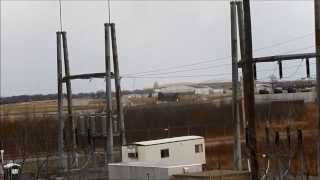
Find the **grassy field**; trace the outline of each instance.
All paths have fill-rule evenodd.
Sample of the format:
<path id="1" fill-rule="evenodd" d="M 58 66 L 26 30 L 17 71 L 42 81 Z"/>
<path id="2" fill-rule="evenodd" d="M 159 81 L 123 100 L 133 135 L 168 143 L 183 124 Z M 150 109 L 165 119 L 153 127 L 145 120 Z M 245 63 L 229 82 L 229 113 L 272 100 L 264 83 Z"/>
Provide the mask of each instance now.
<path id="1" fill-rule="evenodd" d="M 158 104 L 150 100 L 148 105 L 139 105 L 125 108 L 125 114 L 127 137 L 129 142 L 162 138 L 187 135 L 200 135 L 206 138 L 207 165 L 208 169 L 232 169 L 233 147 L 233 142 L 232 138 L 233 134 L 231 105 L 223 102 L 215 103 L 211 103 L 198 101 L 195 103 L 181 103 Z M 256 115 L 259 153 L 259 158 L 260 164 L 264 165 L 264 160 L 262 154 L 272 154 L 272 163 L 276 164 L 276 159 L 280 159 L 286 164 L 289 158 L 291 163 L 290 167 L 293 172 L 299 172 L 300 168 L 301 156 L 300 149 L 297 145 L 297 135 L 296 130 L 301 129 L 304 134 L 303 151 L 307 172 L 314 175 L 315 169 L 315 158 L 314 133 L 316 125 L 316 113 L 315 104 L 306 104 L 299 102 L 276 102 L 256 105 Z M 56 101 L 40 101 L 38 102 L 32 102 L 4 105 L 0 131 L 1 143 L 6 150 L 7 154 L 6 159 L 12 159 L 25 157 L 34 157 L 43 153 L 57 153 L 57 134 Z M 103 108 L 103 101 L 95 100 L 87 102 L 83 101 L 75 104 L 74 111 L 83 113 L 101 112 Z M 270 123 L 271 138 L 272 146 L 266 146 L 265 139 L 265 132 L 266 122 Z M 86 141 L 87 137 L 79 136 L 80 147 L 79 152 L 83 152 L 87 145 Z M 288 127 L 290 127 L 291 143 L 290 150 L 287 143 L 286 132 Z M 275 147 L 274 140 L 276 131 L 280 133 L 280 145 Z M 103 143 L 98 140 L 97 147 L 102 147 Z M 242 165 L 246 167 L 247 163 L 245 158 Z M 119 139 L 115 137 L 115 144 L 119 143 Z M 271 149 L 275 149 L 273 153 L 268 152 Z M 245 150 L 242 156 L 246 157 Z M 245 149 L 245 144 L 243 143 L 243 149 Z"/>

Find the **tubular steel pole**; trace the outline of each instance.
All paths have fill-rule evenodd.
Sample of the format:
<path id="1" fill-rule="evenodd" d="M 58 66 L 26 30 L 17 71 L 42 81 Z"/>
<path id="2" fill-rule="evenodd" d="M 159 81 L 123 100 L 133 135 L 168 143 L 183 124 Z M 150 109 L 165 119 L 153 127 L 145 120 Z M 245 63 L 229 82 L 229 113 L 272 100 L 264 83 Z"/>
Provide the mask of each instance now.
<path id="1" fill-rule="evenodd" d="M 300 162 L 300 173 L 299 173 L 302 178 L 306 173 L 304 172 L 306 172 L 305 168 L 306 170 L 304 155 L 303 139 L 303 137 L 302 130 L 300 129 L 297 130 L 298 138 L 298 149 L 299 155 L 297 155 L 301 157 L 299 158 Z"/>
<path id="2" fill-rule="evenodd" d="M 277 180 L 278 178 L 278 180 L 282 180 L 282 176 L 281 173 L 282 175 L 281 171 L 282 173 L 281 167 L 282 169 L 281 165 L 280 156 L 280 135 L 278 131 L 277 131 L 275 135 L 275 147 L 276 153 L 275 151 L 276 163 L 276 168 L 278 176 Z"/>
<path id="3" fill-rule="evenodd" d="M 245 51 L 245 37 L 244 26 L 243 7 L 243 3 L 240 1 L 236 1 L 237 6 L 238 18 L 238 25 L 240 40 L 240 45 L 241 59 L 244 59 Z M 253 67 L 254 80 L 257 80 L 257 71 L 256 62 L 255 64 L 254 62 Z"/>
<path id="4" fill-rule="evenodd" d="M 70 136 L 69 138 L 71 139 L 68 141 L 72 143 L 72 150 L 73 152 L 76 148 L 76 141 L 75 128 L 75 124 L 73 116 L 72 107 L 72 96 L 71 81 L 67 79 L 66 84 L 67 95 L 68 113 L 68 129 L 71 130 Z M 68 49 L 66 32 L 62 32 L 63 48 L 64 62 L 65 70 L 65 74 L 67 77 L 70 76 L 70 71 L 69 58 Z"/>
<path id="5" fill-rule="evenodd" d="M 244 59 L 245 58 L 244 53 L 245 55 L 245 37 L 244 39 L 245 35 L 244 32 L 243 15 L 243 3 L 240 1 L 236 1 L 237 7 L 238 21 L 238 25 L 239 35 L 240 43 L 239 43 L 240 45 L 241 59 Z"/>
<path id="6" fill-rule="evenodd" d="M 255 80 L 257 80 L 257 67 L 255 62 L 253 65 L 254 81 Z"/>
<path id="7" fill-rule="evenodd" d="M 258 163 L 256 155 L 257 151 L 257 145 L 255 125 L 255 110 L 254 87 L 253 66 L 252 61 L 253 57 L 252 52 L 252 44 L 251 23 L 250 0 L 243 0 L 244 23 L 245 37 L 245 60 L 244 65 L 242 70 L 243 74 L 244 84 L 244 94 L 245 112 L 246 120 L 248 125 L 247 132 L 248 137 L 248 141 L 246 142 L 249 154 L 250 159 L 251 173 L 252 180 L 258 180 L 259 175 L 258 174 L 259 169 L 258 167 Z"/>
<path id="8" fill-rule="evenodd" d="M 316 100 L 317 106 L 317 128 L 318 132 L 317 143 L 317 171 L 318 177 L 320 174 L 320 130 L 320 0 L 316 0 L 314 1 L 314 5 L 315 11 L 314 9 L 315 17 L 315 37 L 316 57 L 316 74 L 317 84 L 316 88 L 317 94 L 317 102 Z"/>
<path id="9" fill-rule="evenodd" d="M 231 37 L 232 59 L 232 108 L 233 114 L 234 136 L 234 167 L 237 171 L 242 169 L 241 162 L 241 142 L 240 125 L 239 111 L 238 92 L 238 61 L 238 48 L 237 41 L 238 43 L 237 36 L 237 24 L 236 13 L 237 9 L 235 0 L 230 3 L 231 17 Z"/>
<path id="10" fill-rule="evenodd" d="M 56 34 L 57 38 L 57 72 L 58 98 L 58 105 L 57 103 L 58 109 L 58 120 L 59 124 L 58 137 L 58 151 L 60 158 L 61 165 L 64 169 L 65 168 L 64 159 L 64 129 L 63 110 L 63 102 L 62 75 L 62 60 L 61 41 L 61 32 L 57 32 Z"/>
<path id="11" fill-rule="evenodd" d="M 310 67 L 309 58 L 306 58 L 306 70 L 307 78 L 310 78 Z"/>
<path id="12" fill-rule="evenodd" d="M 104 24 L 105 32 L 105 57 L 106 83 L 106 118 L 108 134 L 107 133 L 106 152 L 106 163 L 114 162 L 113 161 L 113 131 L 112 112 L 112 104 L 111 85 L 111 73 L 110 54 L 110 34 L 109 30 L 110 26 L 109 22 Z"/>
<path id="13" fill-rule="evenodd" d="M 122 145 L 125 145 L 126 143 L 125 125 L 124 121 L 123 106 L 122 102 L 121 85 L 120 80 L 121 80 L 119 71 L 118 54 L 116 38 L 115 25 L 114 23 L 111 23 L 111 31 L 112 47 L 113 61 L 115 82 L 116 96 L 117 112 L 117 116 L 118 122 L 120 122 L 121 135 Z"/>
<path id="14" fill-rule="evenodd" d="M 283 72 L 282 65 L 282 61 L 278 61 L 279 74 L 279 78 L 282 79 L 283 77 Z"/>
<path id="15" fill-rule="evenodd" d="M 243 3 L 240 1 L 236 1 L 237 6 L 238 22 L 238 26 L 240 43 L 240 51 L 241 59 L 245 59 L 245 55 L 244 57 L 245 51 L 245 40 L 243 17 Z M 243 76 L 241 79 L 241 108 L 242 112 L 243 130 L 243 134 L 246 134 L 246 125 L 247 127 L 245 116 L 243 94 Z"/>

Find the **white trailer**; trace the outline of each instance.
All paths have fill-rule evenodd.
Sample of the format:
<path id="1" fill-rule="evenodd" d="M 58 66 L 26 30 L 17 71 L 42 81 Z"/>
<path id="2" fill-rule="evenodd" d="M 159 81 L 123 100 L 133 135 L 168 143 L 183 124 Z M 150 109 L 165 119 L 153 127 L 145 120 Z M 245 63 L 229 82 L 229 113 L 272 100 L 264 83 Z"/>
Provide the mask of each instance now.
<path id="1" fill-rule="evenodd" d="M 175 163 L 184 164 L 206 164 L 205 157 L 205 149 L 204 138 L 200 136 L 182 136 L 184 137 L 179 137 L 163 139 L 147 141 L 140 142 L 136 142 L 122 147 L 122 162 L 133 162 L 137 161 L 146 162 L 155 162 L 168 163 L 177 164 Z"/>
<path id="2" fill-rule="evenodd" d="M 132 143 L 122 147 L 122 163 L 114 163 L 108 164 L 109 174 L 109 180 L 131 180 L 135 179 L 162 180 L 169 180 L 174 174 L 181 174 L 189 172 L 202 172 L 202 166 L 206 163 L 204 138 L 200 136 L 182 136 L 184 137 L 179 137 Z"/>

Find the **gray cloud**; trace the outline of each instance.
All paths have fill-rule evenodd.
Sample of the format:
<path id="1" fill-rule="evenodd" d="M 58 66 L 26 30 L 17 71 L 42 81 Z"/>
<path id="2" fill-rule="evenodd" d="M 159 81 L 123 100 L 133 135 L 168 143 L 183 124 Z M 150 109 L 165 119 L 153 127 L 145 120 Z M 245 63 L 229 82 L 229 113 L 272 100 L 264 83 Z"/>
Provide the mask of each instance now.
<path id="1" fill-rule="evenodd" d="M 120 70 L 122 75 L 126 75 L 156 69 L 195 63 L 195 65 L 160 72 L 160 75 L 146 75 L 142 77 L 123 79 L 123 85 L 124 89 L 141 88 L 152 85 L 155 80 L 161 83 L 192 81 L 198 81 L 232 79 L 229 75 L 219 76 L 219 74 L 231 73 L 231 67 L 223 64 L 230 63 L 231 59 L 219 60 L 214 59 L 228 56 L 230 52 L 230 40 L 229 1 L 123 1 L 112 1 L 112 21 L 116 23 L 119 49 Z M 21 94 L 50 93 L 56 92 L 56 41 L 55 32 L 59 29 L 58 14 L 58 1 L 7 1 L 2 2 L 2 27 L 3 91 L 5 96 Z M 254 48 L 267 46 L 306 34 L 310 35 L 287 44 L 254 52 L 255 56 L 262 56 L 283 53 L 290 51 L 297 52 L 314 51 L 312 47 L 314 43 L 313 33 L 314 25 L 312 1 L 254 1 L 252 5 L 253 25 L 253 41 Z M 88 72 L 103 71 L 104 63 L 104 42 L 103 25 L 107 20 L 107 9 L 105 1 L 83 1 L 63 0 L 63 25 L 68 34 L 68 40 L 72 74 Z M 95 91 L 104 88 L 103 80 L 94 80 L 90 81 L 77 81 L 73 82 L 74 92 L 80 92 Z M 272 74 L 274 66 L 273 64 L 258 65 L 260 77 Z M 197 70 L 173 73 L 171 72 L 198 68 L 202 70 Z M 304 77 L 303 68 L 297 73 L 297 77 Z M 285 75 L 295 71 L 295 68 L 287 68 Z M 297 61 L 284 66 L 296 66 L 301 62 Z M 200 64 L 196 63 L 210 60 L 213 62 Z M 263 69 L 272 69 L 267 72 Z"/>

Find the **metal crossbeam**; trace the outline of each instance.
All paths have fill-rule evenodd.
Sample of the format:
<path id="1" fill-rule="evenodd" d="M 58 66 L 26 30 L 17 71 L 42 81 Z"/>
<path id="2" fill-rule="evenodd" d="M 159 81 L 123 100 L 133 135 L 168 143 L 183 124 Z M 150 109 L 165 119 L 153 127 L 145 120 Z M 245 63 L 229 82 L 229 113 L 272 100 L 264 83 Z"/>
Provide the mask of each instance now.
<path id="1" fill-rule="evenodd" d="M 316 57 L 316 53 L 304 53 L 300 54 L 296 54 L 282 55 L 269 56 L 263 57 L 253 58 L 253 63 L 271 62 L 287 61 L 289 60 L 306 59 L 314 58 Z M 243 65 L 244 61 L 242 60 L 241 59 L 238 63 L 239 66 L 241 67 Z"/>
<path id="2" fill-rule="evenodd" d="M 92 73 L 84 74 L 72 75 L 63 77 L 62 82 L 67 82 L 67 80 L 71 80 L 84 79 L 102 78 L 105 78 L 106 74 L 105 72 L 101 73 Z M 111 74 L 111 78 L 114 78 L 114 76 L 113 72 L 109 73 Z"/>

